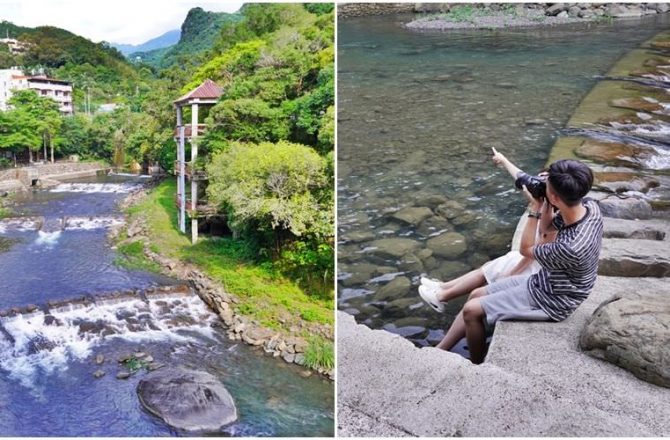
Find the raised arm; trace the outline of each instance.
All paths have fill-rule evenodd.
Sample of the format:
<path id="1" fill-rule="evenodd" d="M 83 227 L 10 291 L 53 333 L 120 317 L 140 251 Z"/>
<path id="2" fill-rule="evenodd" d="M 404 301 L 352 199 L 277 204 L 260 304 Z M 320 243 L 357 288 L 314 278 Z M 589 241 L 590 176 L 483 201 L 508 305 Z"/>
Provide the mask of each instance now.
<path id="1" fill-rule="evenodd" d="M 493 155 L 492 159 L 496 165 L 502 165 L 509 173 L 515 180 L 518 176 L 518 174 L 523 171 L 517 167 L 506 158 L 503 154 L 498 152 L 494 147 L 492 147 Z"/>

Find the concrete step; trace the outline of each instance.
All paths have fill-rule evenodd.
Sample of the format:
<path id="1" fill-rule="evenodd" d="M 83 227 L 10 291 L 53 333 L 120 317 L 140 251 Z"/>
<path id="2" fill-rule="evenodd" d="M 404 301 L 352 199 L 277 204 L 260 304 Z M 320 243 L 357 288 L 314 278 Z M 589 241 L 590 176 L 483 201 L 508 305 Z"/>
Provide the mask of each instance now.
<path id="1" fill-rule="evenodd" d="M 670 276 L 670 245 L 667 241 L 628 239 L 603 239 L 603 244 L 600 256 L 599 269 L 598 275 L 626 277 L 665 277 Z"/>
<path id="2" fill-rule="evenodd" d="M 660 240 L 664 240 L 668 235 L 668 230 L 670 230 L 670 225 L 667 221 L 657 220 L 652 220 L 640 221 L 603 217 L 604 228 L 603 235 L 606 238 L 631 239 Z"/>

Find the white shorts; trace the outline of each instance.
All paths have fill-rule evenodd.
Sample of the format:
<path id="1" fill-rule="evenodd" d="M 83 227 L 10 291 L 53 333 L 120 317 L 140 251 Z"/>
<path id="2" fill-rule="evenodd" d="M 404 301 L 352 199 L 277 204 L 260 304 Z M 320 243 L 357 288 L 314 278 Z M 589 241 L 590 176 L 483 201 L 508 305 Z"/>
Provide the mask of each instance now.
<path id="1" fill-rule="evenodd" d="M 491 284 L 497 281 L 502 277 L 509 276 L 510 271 L 524 258 L 518 251 L 511 251 L 506 254 L 486 263 L 482 266 L 482 270 L 488 284 Z M 537 261 L 534 261 L 521 272 L 514 275 L 521 275 L 528 276 L 538 272 L 541 267 Z"/>

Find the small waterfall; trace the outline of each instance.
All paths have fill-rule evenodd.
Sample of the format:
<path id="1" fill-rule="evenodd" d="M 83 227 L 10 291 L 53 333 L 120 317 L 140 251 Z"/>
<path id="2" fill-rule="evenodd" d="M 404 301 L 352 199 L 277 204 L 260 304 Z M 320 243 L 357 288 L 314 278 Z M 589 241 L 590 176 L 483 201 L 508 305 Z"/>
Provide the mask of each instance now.
<path id="1" fill-rule="evenodd" d="M 63 192 L 84 193 L 128 193 L 139 190 L 142 186 L 141 184 L 127 183 L 63 183 L 49 190 L 50 192 L 57 193 Z"/>
<path id="2" fill-rule="evenodd" d="M 43 372 L 47 373 L 66 369 L 69 361 L 85 359 L 90 356 L 96 346 L 111 338 L 119 338 L 130 342 L 153 341 L 168 341 L 185 342 L 193 340 L 193 332 L 212 337 L 211 324 L 218 321 L 216 315 L 212 313 L 197 295 L 193 294 L 187 286 L 174 286 L 148 290 L 140 293 L 130 292 L 67 301 L 51 302 L 44 308 L 31 311 L 14 309 L 0 313 L 0 367 L 28 387 L 32 383 L 34 375 Z"/>

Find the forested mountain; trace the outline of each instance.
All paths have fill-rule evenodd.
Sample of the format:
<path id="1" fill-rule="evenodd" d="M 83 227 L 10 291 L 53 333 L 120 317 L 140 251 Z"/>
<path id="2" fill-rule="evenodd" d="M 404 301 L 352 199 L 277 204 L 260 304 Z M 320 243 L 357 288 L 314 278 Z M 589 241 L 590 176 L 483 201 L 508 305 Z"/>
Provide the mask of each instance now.
<path id="1" fill-rule="evenodd" d="M 154 67 L 164 68 L 179 62 L 180 58 L 186 57 L 191 58 L 211 48 L 214 42 L 218 38 L 221 28 L 227 24 L 239 22 L 243 16 L 239 13 L 208 12 L 197 6 L 189 11 L 186 18 L 181 27 L 181 35 L 178 42 L 172 47 L 154 50 L 143 50 L 132 53 L 128 58 L 133 59 L 140 57 L 142 61 Z"/>
<path id="2" fill-rule="evenodd" d="M 157 37 L 151 39 L 141 44 L 136 45 L 111 43 L 111 45 L 121 52 L 123 55 L 127 56 L 133 53 L 140 52 L 145 52 L 169 47 L 177 43 L 180 40 L 181 30 L 171 30 Z"/>

